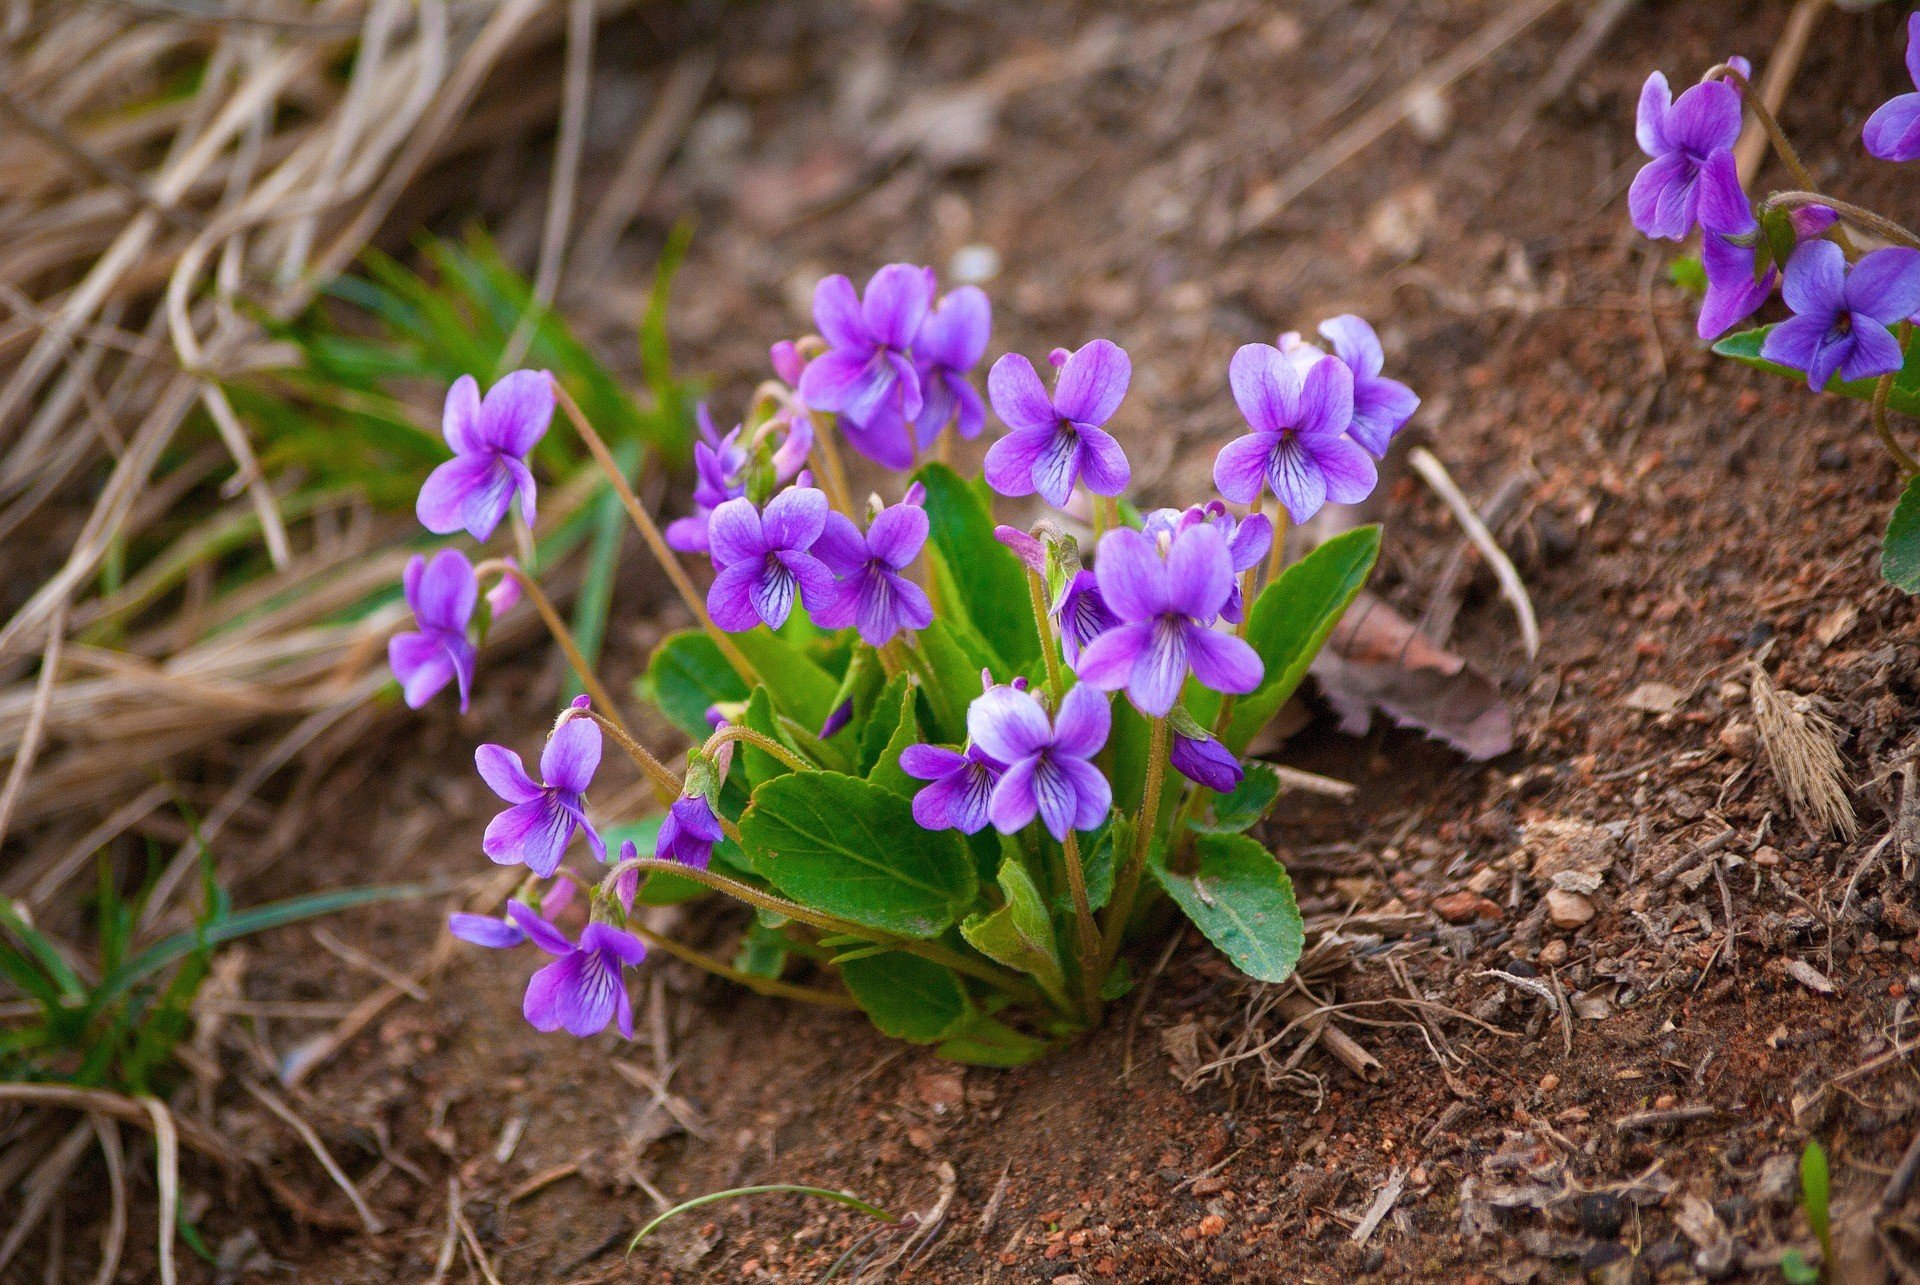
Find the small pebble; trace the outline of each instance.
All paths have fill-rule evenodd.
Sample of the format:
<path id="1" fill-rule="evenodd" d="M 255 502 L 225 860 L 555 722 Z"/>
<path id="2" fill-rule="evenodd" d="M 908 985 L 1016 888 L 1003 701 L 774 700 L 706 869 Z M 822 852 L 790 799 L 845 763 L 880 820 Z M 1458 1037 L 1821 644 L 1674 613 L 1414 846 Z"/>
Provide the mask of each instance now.
<path id="1" fill-rule="evenodd" d="M 1541 1077 L 1538 1083 L 1539 1089 L 1543 1092 L 1551 1092 L 1558 1088 L 1562 1079 L 1556 1074 L 1549 1072 Z"/>
<path id="2" fill-rule="evenodd" d="M 1841 446 L 1829 444 L 1820 448 L 1817 457 L 1818 468 L 1829 471 L 1842 471 L 1848 467 L 1849 459 L 1846 451 Z"/>
<path id="3" fill-rule="evenodd" d="M 1569 953 L 1568 945 L 1565 940 L 1556 938 L 1548 942 L 1541 948 L 1537 957 L 1541 965 L 1548 967 L 1556 967 L 1566 961 Z"/>
<path id="4" fill-rule="evenodd" d="M 1591 900 L 1584 895 L 1563 889 L 1556 888 L 1546 892 L 1547 918 L 1555 928 L 1565 931 L 1577 930 L 1592 920 L 1596 912 Z"/>

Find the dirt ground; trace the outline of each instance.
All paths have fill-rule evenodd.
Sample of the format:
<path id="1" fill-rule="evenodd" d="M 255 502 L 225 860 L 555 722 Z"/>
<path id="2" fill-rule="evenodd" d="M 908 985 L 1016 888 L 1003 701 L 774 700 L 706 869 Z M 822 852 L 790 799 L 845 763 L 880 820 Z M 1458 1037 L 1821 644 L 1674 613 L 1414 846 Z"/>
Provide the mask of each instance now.
<path id="1" fill-rule="evenodd" d="M 1380 326 L 1392 370 L 1426 395 L 1416 430 L 1479 503 L 1515 480 L 1503 533 L 1538 609 L 1543 647 L 1532 664 L 1487 572 L 1472 560 L 1452 643 L 1511 699 L 1516 748 L 1480 765 L 1409 730 L 1342 736 L 1322 707 L 1277 757 L 1357 784 L 1351 803 L 1294 798 L 1265 836 L 1294 872 L 1310 919 L 1354 915 L 1314 959 L 1310 979 L 1378 1069 L 1366 1079 L 1302 1035 L 1192 933 L 1135 961 L 1155 979 L 1084 1046 L 1022 1071 L 964 1070 L 881 1038 L 857 1019 L 764 1001 L 667 966 L 640 983 L 641 1039 L 540 1037 L 517 1014 L 530 956 L 459 949 L 424 1004 L 402 998 L 308 1076 L 297 1101 L 386 1226 L 368 1236 L 300 1141 L 244 1095 L 214 1095 L 213 1121 L 312 1199 L 307 1215 L 190 1169 L 188 1204 L 231 1279 L 427 1280 L 459 1220 L 505 1281 L 815 1280 L 887 1259 L 905 1240 L 841 1208 L 778 1195 L 700 1209 L 627 1257 L 624 1241 L 666 1201 L 742 1183 L 817 1183 L 942 1221 L 890 1275 L 934 1282 L 1775 1279 L 1782 1247 L 1810 1244 L 1792 1168 L 1808 1136 L 1828 1146 L 1842 1202 L 1876 1203 L 1920 1120 L 1906 1048 L 1920 963 L 1913 780 L 1901 777 L 1920 689 L 1913 604 L 1876 580 L 1877 539 L 1897 484 L 1858 404 L 1818 399 L 1702 353 L 1668 259 L 1626 227 L 1636 91 L 1656 65 L 1680 83 L 1736 51 L 1765 66 L 1789 6 L 1748 0 L 1641 3 L 1564 87 L 1533 107 L 1589 6 L 1563 5 L 1269 220 L 1257 217 L 1292 164 L 1510 7 L 1500 0 L 1088 5 L 778 1 L 636 17 L 608 34 L 596 147 L 617 156 L 666 67 L 718 55 L 706 101 L 647 210 L 649 228 L 569 305 L 610 354 L 625 355 L 658 236 L 685 214 L 699 221 L 673 316 L 678 358 L 733 416 L 823 271 L 997 260 L 994 353 L 1111 337 L 1133 353 L 1135 385 L 1117 423 L 1145 500 L 1186 503 L 1207 493 L 1212 452 L 1238 429 L 1223 373 L 1234 347 L 1352 309 Z M 472 714 L 402 718 L 322 788 L 310 846 L 243 894 L 478 872 L 488 798 L 466 763 L 476 740 L 528 741 L 557 699 L 558 670 L 522 659 L 486 662 Z M 1899 216 L 1915 214 L 1911 184 L 1857 147 L 1864 116 L 1901 89 L 1901 6 L 1823 17 L 1784 115 L 1820 180 Z M 1842 732 L 1859 838 L 1815 839 L 1794 819 L 1754 738 L 1746 665 L 1758 655 L 1779 688 L 1823 701 Z M 1388 526 L 1377 590 L 1412 619 L 1427 617 L 1460 529 L 1399 462 L 1367 515 Z M 292 930 L 250 945 L 240 983 L 249 1001 L 358 1001 L 379 985 Z M 395 967 L 415 967 L 442 937 L 443 905 L 344 918 L 332 930 Z M 611 668 L 624 684 L 675 616 L 637 550 L 628 560 Z M 222 1036 L 221 1050 L 270 1068 L 333 1022 L 261 1017 Z M 503 145 L 475 192 L 544 191 L 543 139 Z M 1569 931 L 1546 918 L 1553 870 L 1589 875 L 1591 921 Z M 726 951 L 741 920 L 700 906 L 676 930 Z M 537 201 L 483 205 L 513 249 L 537 228 Z"/>

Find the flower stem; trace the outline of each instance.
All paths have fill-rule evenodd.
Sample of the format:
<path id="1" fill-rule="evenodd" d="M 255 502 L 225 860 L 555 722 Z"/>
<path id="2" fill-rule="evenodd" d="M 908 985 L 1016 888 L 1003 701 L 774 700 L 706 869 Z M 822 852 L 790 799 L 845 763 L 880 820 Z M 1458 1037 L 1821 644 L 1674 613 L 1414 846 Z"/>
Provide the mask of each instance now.
<path id="1" fill-rule="evenodd" d="M 1064 694 L 1065 685 L 1058 650 L 1045 600 L 1045 590 L 1038 573 L 1027 567 L 1026 577 L 1029 596 L 1046 668 L 1049 693 L 1056 709 Z"/>
<path id="2" fill-rule="evenodd" d="M 842 459 L 835 436 L 837 429 L 837 416 L 819 412 L 811 412 L 818 430 L 814 440 L 820 450 L 822 465 L 822 479 L 833 506 L 849 517 L 857 519 Z"/>
<path id="3" fill-rule="evenodd" d="M 1013 973 L 961 954 L 936 942 L 904 938 L 830 915 L 706 869 L 655 858 L 637 857 L 613 865 L 601 882 L 609 890 L 618 876 L 630 870 L 668 873 L 697 882 L 752 906 L 768 910 L 827 933 L 856 937 L 898 951 L 918 955 L 952 970 L 977 978 L 1000 990 L 1030 1003 L 1044 998 L 1039 989 Z M 738 829 L 721 817 L 722 828 L 738 843 Z"/>
<path id="4" fill-rule="evenodd" d="M 1286 538 L 1290 527 L 1290 514 L 1286 507 L 1276 500 L 1273 516 L 1273 534 L 1266 568 L 1265 585 L 1274 584 L 1284 571 Z M 1250 619 L 1252 604 L 1243 591 L 1243 620 Z"/>
<path id="5" fill-rule="evenodd" d="M 653 783 L 658 800 L 664 806 L 671 805 L 685 791 L 683 782 L 646 750 L 623 726 L 591 709 L 573 714 L 590 718 L 604 730 Z"/>
<path id="6" fill-rule="evenodd" d="M 796 1000 L 834 1009 L 858 1010 L 858 1003 L 849 994 L 802 986 L 779 979 L 743 972 L 702 951 L 656 932 L 630 920 L 625 928 L 649 944 L 691 965 L 764 995 Z"/>
<path id="7" fill-rule="evenodd" d="M 569 393 L 556 380 L 553 385 L 556 397 L 571 422 L 613 487 L 643 539 L 697 621 L 736 672 L 749 687 L 764 684 L 757 671 L 728 634 L 718 628 L 707 611 L 704 600 L 632 489 L 605 444 Z"/>
<path id="8" fill-rule="evenodd" d="M 619 720 L 618 708 L 580 651 L 564 621 L 535 578 L 520 567 L 504 559 L 489 559 L 476 566 L 476 580 L 490 573 L 514 579 L 534 606 L 555 642 L 559 645 L 594 704 L 606 710 L 613 720 Z"/>
<path id="9" fill-rule="evenodd" d="M 1880 377 L 1876 383 L 1872 405 L 1872 422 L 1874 430 L 1887 450 L 1892 454 L 1904 477 L 1910 478 L 1920 473 L 1920 464 L 1894 437 L 1887 419 L 1887 404 L 1896 375 L 1890 373 Z"/>
<path id="10" fill-rule="evenodd" d="M 1153 720 L 1143 798 L 1135 823 L 1134 843 L 1125 863 L 1117 873 L 1103 931 L 1099 971 L 1103 974 L 1112 966 L 1134 901 L 1157 817 L 1169 754 L 1169 721 L 1164 715 Z"/>
<path id="11" fill-rule="evenodd" d="M 1091 908 L 1077 833 L 1070 829 L 1062 841 L 1067 876 L 1075 912 L 1077 935 L 1077 950 L 1084 1012 L 1089 1025 L 1097 1022 L 1100 1005 L 1099 995 L 1104 973 L 1100 966 L 1102 943 Z"/>
<path id="12" fill-rule="evenodd" d="M 1920 249 L 1920 235 L 1893 221 L 1872 211 L 1812 190 L 1775 192 L 1763 203 L 1764 207 L 1793 209 L 1816 205 L 1826 206 L 1847 221 L 1885 240 L 1907 248 Z"/>
<path id="13" fill-rule="evenodd" d="M 1802 188 L 1811 189 L 1815 186 L 1802 161 L 1773 114 L 1747 78 L 1731 66 L 1722 64 L 1710 70 L 1703 79 L 1717 78 L 1734 81 L 1739 87 L 1743 104 L 1762 124 L 1776 153 Z M 1836 229 L 1836 239 L 1850 259 L 1856 252 L 1842 229 Z"/>
<path id="14" fill-rule="evenodd" d="M 817 765 L 809 762 L 783 744 L 749 727 L 730 723 L 715 731 L 702 748 L 704 753 L 710 756 L 722 746 L 733 741 L 743 741 L 771 755 L 796 772 L 817 771 Z"/>

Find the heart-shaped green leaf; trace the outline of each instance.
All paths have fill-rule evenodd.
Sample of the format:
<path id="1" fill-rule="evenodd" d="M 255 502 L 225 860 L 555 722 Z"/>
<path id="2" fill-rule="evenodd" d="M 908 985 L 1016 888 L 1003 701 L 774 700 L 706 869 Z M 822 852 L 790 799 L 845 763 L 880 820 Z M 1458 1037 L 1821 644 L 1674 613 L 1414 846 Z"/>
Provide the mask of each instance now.
<path id="1" fill-rule="evenodd" d="M 1190 875 L 1167 870 L 1161 849 L 1150 854 L 1150 868 L 1162 887 L 1200 929 L 1243 973 L 1262 981 L 1279 983 L 1291 976 L 1304 947 L 1304 928 L 1287 872 L 1271 854 L 1245 835 L 1205 835 L 1198 840 L 1198 868 Z"/>

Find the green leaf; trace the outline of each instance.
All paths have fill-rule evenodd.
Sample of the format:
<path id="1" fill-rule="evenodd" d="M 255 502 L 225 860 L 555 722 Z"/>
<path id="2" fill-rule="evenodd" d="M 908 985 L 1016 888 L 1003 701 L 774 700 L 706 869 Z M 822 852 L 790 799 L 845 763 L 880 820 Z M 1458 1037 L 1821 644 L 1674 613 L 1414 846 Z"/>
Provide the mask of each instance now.
<path id="1" fill-rule="evenodd" d="M 908 800 L 864 780 L 831 772 L 808 772 L 777 778 L 758 788 L 739 823 L 746 850 L 755 870 L 786 896 L 815 909 L 861 925 L 914 938 L 932 938 L 953 924 L 970 906 L 978 890 L 973 862 L 955 831 L 926 832 L 914 821 Z"/>
<path id="2" fill-rule="evenodd" d="M 1199 868 L 1189 876 L 1167 870 L 1162 850 L 1155 848 L 1148 862 L 1156 879 L 1183 911 L 1240 971 L 1261 981 L 1278 983 L 1292 975 L 1304 946 L 1304 928 L 1287 873 L 1277 860 L 1258 844 L 1242 835 L 1205 835 L 1198 841 Z"/>
<path id="3" fill-rule="evenodd" d="M 1214 796 L 1211 817 L 1197 817 L 1189 821 L 1189 828 L 1201 833 L 1216 834 L 1240 833 L 1251 828 L 1263 818 L 1276 800 L 1279 792 L 1279 776 L 1270 765 L 1256 760 L 1243 761 L 1243 777 L 1237 788 L 1226 796 Z"/>
<path id="4" fill-rule="evenodd" d="M 697 629 L 672 633 L 656 647 L 644 676 L 636 685 L 641 697 L 658 707 L 680 730 L 697 742 L 703 742 L 712 731 L 706 720 L 706 709 L 716 703 L 745 701 L 750 692 L 708 636 Z"/>
<path id="5" fill-rule="evenodd" d="M 1789 1248 L 1781 1256 L 1779 1267 L 1783 1277 L 1792 1285 L 1819 1285 L 1820 1277 L 1819 1271 L 1807 1262 L 1798 1248 Z"/>
<path id="6" fill-rule="evenodd" d="M 777 707 L 815 734 L 824 725 L 834 705 L 839 683 L 799 647 L 761 626 L 747 632 L 732 635 L 733 640 L 766 683 Z"/>
<path id="7" fill-rule="evenodd" d="M 1327 540 L 1291 566 L 1261 593 L 1250 614 L 1248 640 L 1260 654 L 1266 671 L 1260 688 L 1239 700 L 1223 743 L 1238 755 L 1295 690 L 1324 641 L 1365 582 L 1376 561 L 1380 544 L 1380 527 L 1369 524 Z"/>
<path id="8" fill-rule="evenodd" d="M 859 768 L 862 776 L 869 776 L 882 757 L 898 725 L 904 697 L 908 689 L 909 679 L 905 674 L 897 674 L 886 681 L 860 734 Z"/>
<path id="9" fill-rule="evenodd" d="M 1883 540 L 1881 573 L 1884 580 L 1909 594 L 1920 593 L 1920 476 L 1909 479 L 1891 516 Z"/>
<path id="10" fill-rule="evenodd" d="M 587 571 L 575 603 L 572 628 L 575 643 L 589 668 L 598 664 L 628 519 L 619 497 L 610 485 L 603 485 L 592 507 L 593 536 Z M 628 440 L 611 448 L 622 475 L 632 483 L 642 449 L 637 441 Z M 570 672 L 564 696 L 569 700 L 585 691 L 579 676 Z"/>
<path id="11" fill-rule="evenodd" d="M 1825 1152 L 1816 1140 L 1809 1139 L 1800 1161 L 1800 1174 L 1802 1190 L 1802 1204 L 1810 1225 L 1822 1247 L 1825 1260 L 1830 1263 L 1832 1256 L 1829 1198 L 1830 1194 L 1829 1169 Z"/>
<path id="12" fill-rule="evenodd" d="M 950 467 L 932 462 L 918 471 L 914 477 L 927 488 L 925 507 L 930 521 L 930 545 L 943 563 L 967 617 L 1006 662 L 1018 668 L 1039 656 L 1039 643 L 1032 616 L 1024 570 L 1016 557 L 993 537 L 993 518 L 987 506 Z"/>
<path id="13" fill-rule="evenodd" d="M 86 997 L 86 989 L 49 938 L 28 924 L 7 900 L 0 898 L 0 922 L 14 938 L 22 943 L 37 961 L 44 974 L 53 980 L 65 1001 L 79 1001 Z"/>
<path id="14" fill-rule="evenodd" d="M 919 633 L 920 651 L 933 675 L 934 688 L 927 692 L 941 742 L 957 744 L 966 739 L 966 708 L 980 692 L 980 665 L 975 657 L 970 656 L 940 618 L 936 617 L 927 628 Z"/>
<path id="15" fill-rule="evenodd" d="M 903 688 L 900 712 L 893 734 L 885 744 L 866 779 L 910 801 L 925 783 L 907 774 L 900 766 L 900 758 L 907 747 L 923 742 L 917 711 L 918 689 L 910 685 Z"/>
<path id="16" fill-rule="evenodd" d="M 1086 881 L 1090 907 L 1096 911 L 1103 910 L 1111 897 L 1116 866 L 1116 852 L 1130 847 L 1133 831 L 1131 823 L 1123 817 L 1106 822 L 1088 838 L 1082 838 L 1083 873 Z"/>
<path id="17" fill-rule="evenodd" d="M 1005 1068 L 1020 1066 L 1037 1060 L 1052 1051 L 1054 1044 L 1024 1034 L 984 1013 L 975 1012 L 965 1024 L 942 1042 L 936 1050 L 937 1055 L 948 1060 L 975 1065 Z"/>
<path id="18" fill-rule="evenodd" d="M 791 740 L 782 730 L 774 714 L 771 698 L 765 687 L 755 687 L 749 699 L 743 720 L 745 726 L 768 737 L 779 744 L 792 748 Z M 750 787 L 757 787 L 766 781 L 789 773 L 792 769 L 773 755 L 743 740 L 739 745 L 742 767 Z"/>
<path id="19" fill-rule="evenodd" d="M 973 1007 L 959 978 L 947 968 L 915 955 L 897 951 L 886 951 L 841 963 L 839 972 L 850 993 L 883 1034 L 915 1043 L 934 1043 L 954 1032 L 966 1019 Z"/>
<path id="20" fill-rule="evenodd" d="M 1807 381 L 1807 373 L 1763 359 L 1760 354 L 1766 338 L 1776 326 L 1769 325 L 1730 334 L 1713 345 L 1714 352 L 1748 366 L 1794 380 L 1804 387 Z M 1888 403 L 1889 409 L 1911 416 L 1920 416 L 1920 345 L 1914 345 L 1907 354 L 1904 366 L 1895 376 Z M 1877 379 L 1842 382 L 1837 373 L 1828 383 L 1824 391 L 1868 403 L 1872 402 Z"/>
<path id="21" fill-rule="evenodd" d="M 769 929 L 756 920 L 751 921 L 737 953 L 733 966 L 743 972 L 762 977 L 779 978 L 784 970 L 788 956 L 789 939 L 777 930 Z"/>
<path id="22" fill-rule="evenodd" d="M 1671 283 L 1696 298 L 1705 294 L 1708 286 L 1708 281 L 1700 255 L 1696 253 L 1687 253 L 1676 258 L 1669 266 L 1668 278 Z"/>
<path id="23" fill-rule="evenodd" d="M 1009 859 L 999 868 L 998 881 L 1007 903 L 990 914 L 974 914 L 960 926 L 963 937 L 981 953 L 1010 968 L 1032 975 L 1049 995 L 1066 1008 L 1065 977 L 1046 904 L 1028 872 L 1017 860 Z"/>

